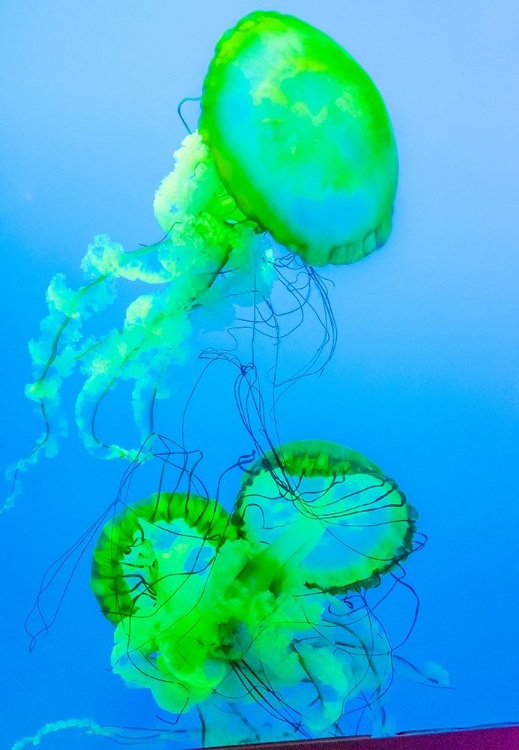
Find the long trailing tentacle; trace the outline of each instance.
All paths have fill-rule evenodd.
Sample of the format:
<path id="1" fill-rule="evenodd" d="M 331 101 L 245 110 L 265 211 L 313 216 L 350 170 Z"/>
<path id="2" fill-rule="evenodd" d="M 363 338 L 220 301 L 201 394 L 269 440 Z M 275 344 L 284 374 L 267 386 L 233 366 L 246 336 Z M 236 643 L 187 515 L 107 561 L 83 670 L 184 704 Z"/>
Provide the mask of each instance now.
<path id="1" fill-rule="evenodd" d="M 181 149 L 175 153 L 176 166 L 157 190 L 154 207 L 156 218 L 166 234 L 162 241 L 129 253 L 105 235 L 95 237 L 82 262 L 85 284 L 76 291 L 68 288 L 62 274 L 55 275 L 47 291 L 48 315 L 42 320 L 40 337 L 30 344 L 35 379 L 26 389 L 27 397 L 35 402 L 46 426 L 34 449 L 7 470 L 11 488 L 4 510 L 12 505 L 21 488 L 19 476 L 43 455 L 54 456 L 58 450 L 59 440 L 67 435 L 67 420 L 61 401 L 62 386 L 79 365 L 85 380 L 76 401 L 76 419 L 81 439 L 90 451 L 103 458 L 125 457 L 133 460 L 138 449 L 120 445 L 98 435 L 97 418 L 101 406 L 118 382 L 128 380 L 135 384 L 132 402 L 134 418 L 142 442 L 148 437 L 153 420 L 150 415 L 155 399 L 165 397 L 171 390 L 171 366 L 184 362 L 189 354 L 191 331 L 190 315 L 194 309 L 220 304 L 228 289 L 229 280 L 238 281 L 268 248 L 254 222 L 247 221 L 221 183 L 207 148 L 196 131 L 185 138 Z M 129 305 L 122 326 L 113 328 L 103 335 L 84 335 L 84 323 L 114 303 L 119 280 L 148 285 L 152 291 L 140 295 Z M 210 292 L 217 279 L 219 291 Z M 229 262 L 229 274 L 222 272 Z M 144 405 L 140 397 L 149 394 Z"/>

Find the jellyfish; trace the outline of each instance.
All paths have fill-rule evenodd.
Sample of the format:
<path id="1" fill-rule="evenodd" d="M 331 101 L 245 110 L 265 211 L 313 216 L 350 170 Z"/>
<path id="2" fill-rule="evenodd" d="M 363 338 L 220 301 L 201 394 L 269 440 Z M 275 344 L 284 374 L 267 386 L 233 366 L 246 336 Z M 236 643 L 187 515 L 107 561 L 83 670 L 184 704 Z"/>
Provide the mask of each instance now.
<path id="1" fill-rule="evenodd" d="M 240 209 L 274 237 L 276 241 L 298 253 L 307 263 L 318 266 L 356 262 L 385 243 L 390 233 L 398 173 L 398 160 L 392 128 L 383 100 L 369 76 L 343 48 L 325 34 L 297 18 L 273 12 L 256 12 L 244 18 L 220 39 L 204 83 L 200 131 L 211 150 L 220 176 Z"/>
<path id="2" fill-rule="evenodd" d="M 252 306 L 267 298 L 274 282 L 283 278 L 287 253 L 301 269 L 355 263 L 385 244 L 390 233 L 398 173 L 398 160 L 391 122 L 381 96 L 368 75 L 342 47 L 323 32 L 294 17 L 274 12 L 257 11 L 245 17 L 221 37 L 203 84 L 198 128 L 186 136 L 175 156 L 174 168 L 157 190 L 153 210 L 164 237 L 159 242 L 128 252 L 106 235 L 96 235 L 81 263 L 85 283 L 78 289 L 69 288 L 62 273 L 53 278 L 47 290 L 48 315 L 43 319 L 39 338 L 30 342 L 34 378 L 25 391 L 44 421 L 44 431 L 32 452 L 8 470 L 12 488 L 6 507 L 10 506 L 20 489 L 19 476 L 42 455 L 54 456 L 68 428 L 62 397 L 63 382 L 78 368 L 84 380 L 75 400 L 75 416 L 78 432 L 87 450 L 98 457 L 136 459 L 140 447 L 155 430 L 154 412 L 158 400 L 170 398 L 175 390 L 175 369 L 196 355 L 194 336 L 204 311 L 213 325 L 223 306 L 231 317 L 234 302 Z M 133 384 L 131 400 L 133 419 L 141 439 L 134 446 L 121 444 L 100 429 L 98 415 L 119 383 Z M 141 291 L 126 309 L 124 320 L 103 334 L 88 333 L 87 324 L 112 304 L 121 282 L 134 283 Z"/>
<path id="3" fill-rule="evenodd" d="M 409 555 L 415 531 L 415 511 L 394 481 L 386 477 L 380 468 L 361 454 L 341 445 L 321 440 L 308 440 L 288 443 L 271 451 L 250 467 L 245 476 L 235 506 L 232 519 L 240 533 L 262 545 L 267 550 L 282 546 L 285 551 L 292 550 L 298 566 L 298 575 L 303 577 L 307 587 L 333 593 L 369 588 L 380 584 L 380 576 L 390 571 Z"/>
<path id="4" fill-rule="evenodd" d="M 367 588 L 376 588 L 415 548 L 416 514 L 395 482 L 361 454 L 335 443 L 312 440 L 280 445 L 245 470 L 238 495 L 229 514 L 218 501 L 189 493 L 160 491 L 143 500 L 123 507 L 103 527 L 93 554 L 91 586 L 102 611 L 115 627 L 112 669 L 130 686 L 150 689 L 158 706 L 176 717 L 179 733 L 184 723 L 205 745 L 340 735 L 342 721 L 349 712 L 361 711 L 380 701 L 392 678 L 395 654 L 382 622 L 364 599 Z"/>

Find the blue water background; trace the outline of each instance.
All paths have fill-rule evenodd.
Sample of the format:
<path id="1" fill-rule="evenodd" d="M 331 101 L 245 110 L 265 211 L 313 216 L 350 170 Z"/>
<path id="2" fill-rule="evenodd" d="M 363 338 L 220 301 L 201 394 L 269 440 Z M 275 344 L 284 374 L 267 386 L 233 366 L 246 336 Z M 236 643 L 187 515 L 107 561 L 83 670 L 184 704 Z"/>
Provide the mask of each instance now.
<path id="1" fill-rule="evenodd" d="M 420 597 L 419 619 L 402 653 L 417 666 L 430 659 L 447 668 L 454 690 L 435 690 L 402 680 L 395 684 L 387 707 L 399 731 L 519 721 L 518 595 L 519 463 L 519 240 L 517 215 L 519 202 L 519 13 L 515 1 L 380 0 L 270 1 L 269 8 L 296 14 L 334 36 L 370 73 L 383 94 L 392 117 L 399 147 L 401 174 L 393 235 L 386 248 L 356 266 L 326 270 L 339 336 L 336 354 L 322 376 L 299 383 L 279 407 L 283 440 L 319 437 L 344 443 L 368 455 L 396 479 L 420 513 L 419 529 L 430 537 L 426 548 L 407 562 L 407 579 Z M 28 452 L 43 428 L 22 391 L 31 377 L 27 344 L 45 313 L 45 290 L 52 275 L 62 270 L 72 285 L 80 285 L 79 263 L 93 234 L 105 232 L 129 249 L 160 239 L 151 208 L 153 195 L 185 133 L 175 108 L 183 96 L 197 96 L 218 35 L 255 7 L 252 2 L 73 1 L 3 0 L 0 6 L 0 170 L 2 378 L 2 463 L 9 464 Z M 88 588 L 89 556 L 80 561 L 54 626 L 30 654 L 24 624 L 45 569 L 71 545 L 113 499 L 123 470 L 120 464 L 89 458 L 73 430 L 55 459 L 43 461 L 26 476 L 19 503 L 0 522 L 3 593 L 0 608 L 0 749 L 58 719 L 89 717 L 106 724 L 150 725 L 158 711 L 148 691 L 129 689 L 108 670 L 113 632 Z M 232 372 L 215 368 L 190 412 L 189 429 L 204 444 L 207 484 L 251 445 L 233 411 Z M 162 422 L 175 438 L 181 399 L 187 394 L 197 367 L 179 370 L 179 396 L 162 405 Z M 54 735 L 42 747 L 110 747 L 100 738 Z M 130 425 L 127 392 L 114 400 L 108 422 Z M 397 630 L 409 617 L 408 604 L 395 604 L 387 626 Z M 64 390 L 69 417 L 80 381 L 77 377 Z M 120 320 L 132 293 L 124 291 L 116 304 Z"/>

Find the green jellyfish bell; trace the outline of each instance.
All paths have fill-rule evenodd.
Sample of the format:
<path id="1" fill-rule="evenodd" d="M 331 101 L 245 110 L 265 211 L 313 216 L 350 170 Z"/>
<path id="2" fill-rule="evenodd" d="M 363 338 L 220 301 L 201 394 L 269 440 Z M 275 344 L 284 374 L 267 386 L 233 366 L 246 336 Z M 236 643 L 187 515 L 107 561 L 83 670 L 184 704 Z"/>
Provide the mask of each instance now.
<path id="1" fill-rule="evenodd" d="M 398 160 L 391 123 L 382 98 L 369 76 L 341 46 L 321 31 L 294 17 L 273 12 L 258 11 L 246 16 L 220 39 L 204 83 L 199 129 L 212 154 L 221 179 L 243 213 L 256 221 L 280 243 L 297 252 L 308 264 L 317 265 L 354 263 L 383 245 L 389 237 L 398 175 Z"/>
<path id="2" fill-rule="evenodd" d="M 123 510 L 105 524 L 94 551 L 91 578 L 91 587 L 104 615 L 116 625 L 126 617 L 139 615 L 156 606 L 157 590 L 169 586 L 168 595 L 172 596 L 183 589 L 184 578 L 193 572 L 188 562 L 191 558 L 212 559 L 217 548 L 227 536 L 228 515 L 219 503 L 192 494 L 161 492 L 153 495 Z"/>
<path id="3" fill-rule="evenodd" d="M 370 588 L 380 584 L 381 576 L 392 570 L 409 555 L 413 548 L 417 514 L 395 482 L 384 474 L 382 470 L 362 454 L 341 445 L 321 440 L 306 440 L 284 444 L 266 454 L 250 467 L 243 480 L 231 521 L 245 537 L 262 545 L 266 558 L 280 547 L 299 579 L 305 582 L 306 587 L 334 593 Z M 290 574 L 280 583 L 285 586 L 291 583 Z"/>

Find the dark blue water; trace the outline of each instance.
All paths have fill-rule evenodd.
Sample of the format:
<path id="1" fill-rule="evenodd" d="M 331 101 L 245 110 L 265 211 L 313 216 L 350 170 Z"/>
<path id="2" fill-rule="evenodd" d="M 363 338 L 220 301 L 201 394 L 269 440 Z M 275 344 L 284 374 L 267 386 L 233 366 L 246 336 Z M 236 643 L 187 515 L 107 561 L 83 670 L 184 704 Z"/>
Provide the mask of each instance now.
<path id="1" fill-rule="evenodd" d="M 449 671 L 451 689 L 434 689 L 397 678 L 385 705 L 395 730 L 410 730 L 500 723 L 519 719 L 517 568 L 519 408 L 518 198 L 519 82 L 519 14 L 513 2 L 426 2 L 417 6 L 389 0 L 311 2 L 270 2 L 273 9 L 296 14 L 334 36 L 366 67 L 384 96 L 393 121 L 399 149 L 401 172 L 393 235 L 386 247 L 358 265 L 324 271 L 338 328 L 337 351 L 321 376 L 300 381 L 279 404 L 279 432 L 284 441 L 315 437 L 340 442 L 366 454 L 396 479 L 420 514 L 419 529 L 429 537 L 426 547 L 406 562 L 406 580 L 420 599 L 419 616 L 401 655 L 417 666 L 434 661 Z M 4 0 L 0 9 L 0 219 L 2 258 L 2 461 L 7 466 L 29 452 L 43 428 L 23 390 L 31 375 L 27 344 L 46 312 L 45 291 L 52 275 L 64 271 L 73 287 L 80 285 L 79 263 L 92 236 L 103 231 L 129 249 L 161 239 L 151 208 L 154 191 L 172 165 L 172 154 L 185 134 L 175 107 L 184 96 L 197 96 L 217 37 L 255 5 L 248 2 L 130 2 L 50 3 Z M 64 386 L 64 402 L 72 427 L 56 458 L 42 461 L 25 476 L 22 496 L 1 521 L 4 594 L 0 611 L 0 748 L 6 748 L 51 721 L 89 718 L 103 725 L 166 728 L 148 690 L 132 690 L 109 671 L 113 632 L 89 590 L 91 546 L 68 567 L 44 600 L 45 616 L 54 622 L 32 650 L 23 624 L 34 603 L 44 573 L 112 502 L 125 466 L 89 457 L 73 429 L 73 403 L 82 379 L 78 376 Z M 191 404 L 186 423 L 189 441 L 205 451 L 201 471 L 212 492 L 221 472 L 252 447 L 235 409 L 232 367 L 212 367 Z M 159 408 L 161 430 L 178 440 L 182 408 L 199 373 L 199 362 L 178 369 L 178 392 Z M 414 617 L 413 597 L 395 600 L 384 615 L 388 630 L 397 641 Z M 132 436 L 128 391 L 121 387 L 103 420 Z M 41 745 L 50 748 L 110 746 L 107 740 L 72 732 L 50 735 Z M 306 334 L 293 339 L 286 356 L 303 360 L 317 341 L 311 323 Z M 122 290 L 110 322 L 120 320 L 134 292 Z M 196 123 L 196 108 L 185 107 L 186 117 Z"/>

